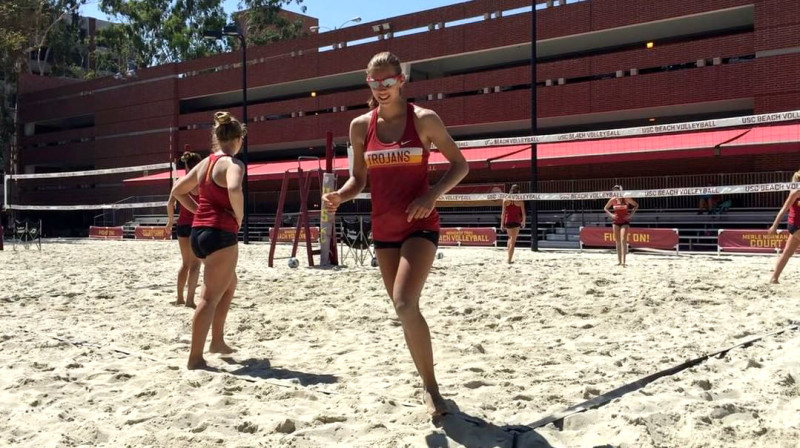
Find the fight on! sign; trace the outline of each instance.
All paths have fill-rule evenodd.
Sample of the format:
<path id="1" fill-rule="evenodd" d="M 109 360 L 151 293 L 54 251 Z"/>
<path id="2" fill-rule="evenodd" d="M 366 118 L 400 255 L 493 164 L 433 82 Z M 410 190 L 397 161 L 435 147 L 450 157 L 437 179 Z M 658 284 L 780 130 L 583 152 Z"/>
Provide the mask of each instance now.
<path id="1" fill-rule="evenodd" d="M 110 227 L 90 226 L 89 233 L 89 238 L 92 239 L 123 240 L 123 226 L 114 227 Z"/>
<path id="2" fill-rule="evenodd" d="M 640 248 L 650 248 L 666 250 L 677 250 L 679 242 L 678 229 L 640 228 L 629 228 L 626 237 L 627 242 L 631 247 Z M 600 247 L 616 247 L 616 242 L 612 228 L 608 227 L 581 227 L 580 232 L 580 240 L 581 246 Z"/>

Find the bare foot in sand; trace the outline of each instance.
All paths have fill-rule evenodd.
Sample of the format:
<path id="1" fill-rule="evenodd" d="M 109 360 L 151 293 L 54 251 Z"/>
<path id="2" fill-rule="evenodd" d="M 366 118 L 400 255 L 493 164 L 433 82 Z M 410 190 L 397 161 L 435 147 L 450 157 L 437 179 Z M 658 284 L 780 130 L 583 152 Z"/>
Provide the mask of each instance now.
<path id="1" fill-rule="evenodd" d="M 427 408 L 429 414 L 434 417 L 440 416 L 446 414 L 448 411 L 447 405 L 445 401 L 438 391 L 432 392 L 424 389 L 423 396 L 423 400 Z"/>
<path id="2" fill-rule="evenodd" d="M 176 302 L 172 303 L 174 306 L 178 306 L 183 305 L 186 303 L 182 300 L 177 300 Z"/>
<path id="3" fill-rule="evenodd" d="M 779 282 L 777 278 L 771 278 L 770 281 L 771 284 L 779 284 Z"/>
<path id="4" fill-rule="evenodd" d="M 235 352 L 235 349 L 230 347 L 223 341 L 219 343 L 211 343 L 209 348 L 209 352 L 213 353 L 226 354 L 230 354 Z"/>
<path id="5" fill-rule="evenodd" d="M 205 369 L 207 366 L 205 359 L 201 357 L 199 360 L 193 360 L 190 358 L 187 364 L 187 369 L 190 370 L 201 369 Z"/>
<path id="6" fill-rule="evenodd" d="M 188 302 L 186 302 L 185 305 L 187 307 L 194 309 L 196 308 L 196 304 L 192 301 Z"/>

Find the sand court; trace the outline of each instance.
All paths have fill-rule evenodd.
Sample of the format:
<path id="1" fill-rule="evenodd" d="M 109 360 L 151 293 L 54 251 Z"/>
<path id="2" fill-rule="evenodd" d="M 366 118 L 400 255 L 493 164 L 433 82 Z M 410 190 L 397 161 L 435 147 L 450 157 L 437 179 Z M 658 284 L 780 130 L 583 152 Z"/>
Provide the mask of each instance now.
<path id="1" fill-rule="evenodd" d="M 513 265 L 506 265 L 503 249 L 444 249 L 432 270 L 420 302 L 432 332 L 437 372 L 443 395 L 463 412 L 432 425 L 420 401 L 420 383 L 377 269 L 357 266 L 333 270 L 291 269 L 280 259 L 273 270 L 266 267 L 267 245 L 240 245 L 239 285 L 227 323 L 226 340 L 239 351 L 228 357 L 206 355 L 215 372 L 186 370 L 192 309 L 174 306 L 174 279 L 180 260 L 176 242 L 119 241 L 44 242 L 42 251 L 0 251 L 0 316 L 0 409 L 9 417 L 0 423 L 0 443 L 18 446 L 122 445 L 143 446 L 393 447 L 588 446 L 641 447 L 672 446 L 794 446 L 800 437 L 800 337 L 795 330 L 770 337 L 655 382 L 595 410 L 567 417 L 561 429 L 553 425 L 511 436 L 510 429 L 527 424 L 652 373 L 787 325 L 800 317 L 800 298 L 793 286 L 800 278 L 800 269 L 791 260 L 779 285 L 767 285 L 774 257 L 630 255 L 627 268 L 616 267 L 613 253 L 533 252 L 519 248 Z M 287 256 L 289 247 L 281 246 L 278 256 Z"/>

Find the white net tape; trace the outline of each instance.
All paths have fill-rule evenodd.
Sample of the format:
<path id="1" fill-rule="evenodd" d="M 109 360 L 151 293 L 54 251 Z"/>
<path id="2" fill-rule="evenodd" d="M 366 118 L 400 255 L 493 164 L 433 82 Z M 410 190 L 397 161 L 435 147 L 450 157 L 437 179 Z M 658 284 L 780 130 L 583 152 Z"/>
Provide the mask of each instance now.
<path id="1" fill-rule="evenodd" d="M 79 205 L 25 205 L 11 204 L 7 203 L 8 182 L 14 180 L 51 179 L 86 176 L 97 176 L 166 169 L 171 169 L 173 164 L 167 163 L 104 169 L 67 172 L 12 175 L 6 176 L 4 180 L 5 185 L 4 194 L 4 208 L 8 210 L 29 211 L 67 211 L 90 210 L 112 210 L 133 209 L 153 207 L 163 207 L 167 205 L 167 201 L 126 203 Z"/>
<path id="2" fill-rule="evenodd" d="M 108 204 L 86 205 L 57 205 L 53 206 L 39 205 L 16 205 L 10 204 L 6 207 L 11 210 L 30 211 L 66 211 L 89 210 L 110 210 L 133 209 L 155 207 L 164 207 L 168 204 L 165 200 L 158 202 L 148 202 L 130 203 Z"/>
<path id="3" fill-rule="evenodd" d="M 162 163 L 156 164 L 138 166 L 104 169 L 67 172 L 32 174 L 13 175 L 9 175 L 8 180 L 40 179 L 70 177 L 87 176 L 93 176 L 115 174 L 163 169 L 170 169 L 171 163 Z"/>
<path id="4" fill-rule="evenodd" d="M 645 190 L 607 191 L 564 193 L 528 193 L 516 194 L 498 193 L 476 194 L 448 194 L 441 196 L 438 200 L 444 202 L 491 201 L 509 199 L 523 201 L 543 201 L 609 199 L 613 197 L 646 198 L 678 196 L 719 195 L 729 194 L 756 193 L 789 191 L 800 189 L 800 183 L 773 183 L 738 185 L 683 188 L 649 189 Z M 370 199 L 370 193 L 361 193 L 355 199 Z"/>

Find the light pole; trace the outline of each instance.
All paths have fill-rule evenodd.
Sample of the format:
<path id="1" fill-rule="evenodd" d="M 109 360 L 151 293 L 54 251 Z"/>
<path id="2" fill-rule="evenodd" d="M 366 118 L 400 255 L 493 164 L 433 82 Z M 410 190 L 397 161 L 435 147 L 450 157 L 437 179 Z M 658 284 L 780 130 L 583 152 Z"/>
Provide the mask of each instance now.
<path id="1" fill-rule="evenodd" d="M 204 39 L 213 40 L 219 40 L 224 36 L 231 36 L 239 38 L 242 48 L 242 123 L 246 126 L 248 121 L 247 108 L 247 46 L 245 37 L 237 25 L 229 25 L 220 30 L 204 31 L 203 35 Z M 246 132 L 243 137 L 241 158 L 244 165 L 243 190 L 244 202 L 243 233 L 243 240 L 244 244 L 249 244 L 249 200 L 248 177 L 248 140 Z"/>
<path id="2" fill-rule="evenodd" d="M 530 100 L 531 116 L 530 135 L 537 136 L 538 132 L 537 88 L 537 18 L 536 1 L 532 1 L 531 24 L 530 32 L 531 38 L 531 52 L 530 56 L 531 62 L 530 69 L 531 87 Z M 532 200 L 530 209 L 531 251 L 538 251 L 538 201 Z M 535 142 L 531 144 L 531 164 L 530 169 L 531 193 L 538 193 L 538 146 Z"/>
<path id="3" fill-rule="evenodd" d="M 337 30 L 343 28 L 347 24 L 351 22 L 355 23 L 359 23 L 363 20 L 360 16 L 356 16 L 346 21 L 339 26 L 334 28 L 330 28 L 325 26 L 317 26 L 319 25 L 309 27 L 310 32 L 318 32 L 322 29 L 326 29 L 330 31 Z"/>

